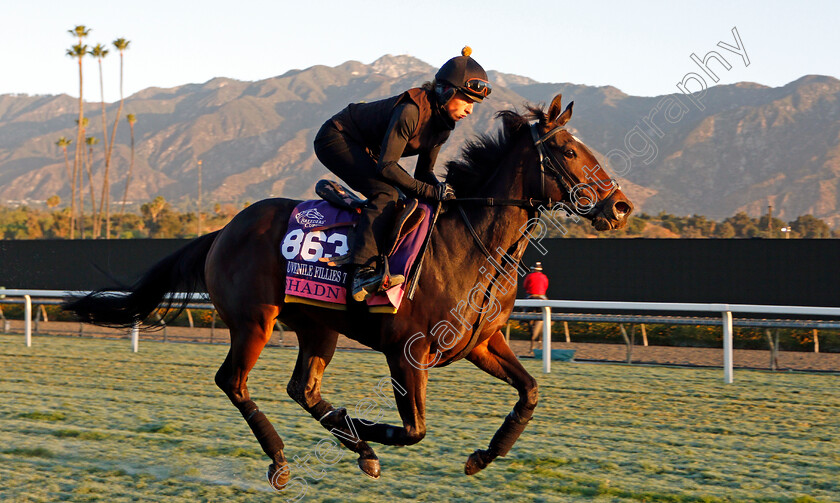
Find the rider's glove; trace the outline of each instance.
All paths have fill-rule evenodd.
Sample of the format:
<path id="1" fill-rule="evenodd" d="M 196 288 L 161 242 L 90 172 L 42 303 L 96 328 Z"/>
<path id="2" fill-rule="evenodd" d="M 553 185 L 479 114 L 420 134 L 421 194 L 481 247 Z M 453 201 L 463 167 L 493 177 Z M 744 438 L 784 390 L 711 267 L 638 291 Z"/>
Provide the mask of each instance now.
<path id="1" fill-rule="evenodd" d="M 456 198 L 455 192 L 451 185 L 445 182 L 439 182 L 435 188 L 435 199 L 439 201 L 447 201 L 452 200 Z"/>

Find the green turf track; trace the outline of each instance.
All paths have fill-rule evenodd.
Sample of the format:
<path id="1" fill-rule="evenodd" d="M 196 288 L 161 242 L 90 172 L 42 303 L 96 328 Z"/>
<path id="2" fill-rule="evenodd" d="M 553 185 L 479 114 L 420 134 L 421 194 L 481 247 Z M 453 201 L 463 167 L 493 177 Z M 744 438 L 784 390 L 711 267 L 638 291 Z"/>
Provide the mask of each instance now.
<path id="1" fill-rule="evenodd" d="M 836 375 L 736 371 L 734 385 L 722 384 L 722 370 L 555 363 L 553 374 L 542 375 L 540 361 L 524 361 L 540 384 L 540 402 L 532 422 L 510 454 L 472 478 L 463 475 L 463 463 L 474 448 L 484 448 L 516 399 L 515 391 L 464 361 L 429 373 L 426 438 L 418 445 L 400 448 L 372 444 L 381 459 L 383 476 L 374 482 L 361 474 L 350 451 L 317 481 L 308 478 L 305 501 L 365 502 L 418 501 L 669 501 L 840 501 L 840 378 Z M 272 492 L 262 477 L 268 463 L 241 417 L 213 383 L 213 377 L 227 346 L 142 342 L 139 354 L 131 354 L 128 341 L 38 337 L 28 350 L 20 336 L 0 336 L 0 499 L 24 501 L 286 501 L 290 494 Z M 285 440 L 287 457 L 305 457 L 327 433 L 286 395 L 285 388 L 297 351 L 271 347 L 265 351 L 249 379 L 251 393 Z M 339 351 L 325 374 L 323 393 L 333 404 L 353 407 L 361 400 L 377 398 L 372 388 L 388 371 L 379 353 Z M 384 421 L 398 422 L 396 411 L 387 408 Z"/>

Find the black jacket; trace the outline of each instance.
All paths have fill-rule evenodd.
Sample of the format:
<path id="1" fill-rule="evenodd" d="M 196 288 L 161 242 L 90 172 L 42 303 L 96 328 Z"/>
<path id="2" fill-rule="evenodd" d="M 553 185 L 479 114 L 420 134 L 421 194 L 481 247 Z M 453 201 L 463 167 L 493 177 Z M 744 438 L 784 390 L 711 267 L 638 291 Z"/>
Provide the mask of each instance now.
<path id="1" fill-rule="evenodd" d="M 355 103 L 349 105 L 331 119 L 336 128 L 364 147 L 377 162 L 380 174 L 388 181 L 411 193 L 430 197 L 433 186 L 439 182 L 432 171 L 441 146 L 448 138 L 455 125 L 454 121 L 443 112 L 437 102 L 434 91 L 414 88 L 396 96 L 368 103 Z M 414 178 L 398 165 L 399 158 L 418 155 Z M 418 180 L 425 183 L 419 185 Z"/>

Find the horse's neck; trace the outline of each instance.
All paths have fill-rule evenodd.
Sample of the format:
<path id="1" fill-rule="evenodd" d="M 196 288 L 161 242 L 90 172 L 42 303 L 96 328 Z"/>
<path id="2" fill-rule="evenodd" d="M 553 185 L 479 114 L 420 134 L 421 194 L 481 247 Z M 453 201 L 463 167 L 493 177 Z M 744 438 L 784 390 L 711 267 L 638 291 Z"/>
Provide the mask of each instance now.
<path id="1" fill-rule="evenodd" d="M 528 241 L 521 230 L 528 221 L 528 213 L 525 209 L 514 206 L 487 206 L 479 204 L 463 204 L 464 211 L 478 238 L 494 259 L 502 263 L 502 251 L 518 264 L 525 246 L 520 246 L 523 240 Z M 505 159 L 492 179 L 486 182 L 480 197 L 500 199 L 524 199 L 523 162 L 520 158 Z M 466 274 L 481 275 L 480 269 L 483 262 L 487 260 L 456 206 L 449 210 L 445 224 L 450 228 L 449 239 L 460 239 L 467 249 L 464 262 L 466 268 L 471 263 L 475 263 L 474 271 L 462 271 Z"/>
<path id="2" fill-rule="evenodd" d="M 465 208 L 467 215 L 477 234 L 488 250 L 494 255 L 498 254 L 499 248 L 510 254 L 514 245 L 521 241 L 523 237 L 521 230 L 528 220 L 528 213 L 525 209 L 515 206 L 501 206 L 485 207 L 478 206 L 471 208 Z M 497 199 L 524 199 L 520 171 L 511 169 L 487 196 Z M 518 260 L 522 257 L 514 257 Z"/>

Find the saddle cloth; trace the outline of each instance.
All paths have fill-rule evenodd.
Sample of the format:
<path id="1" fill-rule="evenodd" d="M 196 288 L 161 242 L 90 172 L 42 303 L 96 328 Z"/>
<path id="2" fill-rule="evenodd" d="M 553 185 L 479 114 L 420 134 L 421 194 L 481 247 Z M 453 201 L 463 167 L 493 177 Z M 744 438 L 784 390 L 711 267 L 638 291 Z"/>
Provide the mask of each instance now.
<path id="1" fill-rule="evenodd" d="M 323 200 L 308 200 L 297 205 L 290 216 L 287 232 L 281 244 L 281 253 L 287 262 L 285 292 L 285 302 L 310 304 L 345 311 L 347 302 L 347 277 L 353 265 L 330 266 L 319 259 L 337 257 L 349 252 L 349 235 L 358 218 L 357 213 L 336 207 Z M 423 212 L 422 223 L 398 241 L 396 249 L 388 259 L 391 275 L 402 274 L 408 278 L 405 282 L 366 300 L 370 312 L 396 313 L 401 303 L 411 268 L 419 253 L 430 226 L 431 209 L 426 203 L 420 203 L 417 210 Z"/>

